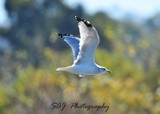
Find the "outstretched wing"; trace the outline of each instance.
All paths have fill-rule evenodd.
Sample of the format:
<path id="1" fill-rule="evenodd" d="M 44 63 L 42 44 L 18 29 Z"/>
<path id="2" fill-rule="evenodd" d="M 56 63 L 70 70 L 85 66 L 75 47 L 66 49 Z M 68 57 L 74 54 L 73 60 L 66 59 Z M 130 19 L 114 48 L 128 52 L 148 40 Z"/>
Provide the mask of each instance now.
<path id="1" fill-rule="evenodd" d="M 76 59 L 75 64 L 80 64 L 82 63 L 85 64 L 83 63 L 88 64 L 94 64 L 94 52 L 96 47 L 98 46 L 99 42 L 99 36 L 95 28 L 91 25 L 89 21 L 83 19 L 76 16 L 75 15 L 75 19 L 78 21 L 78 25 L 80 34 L 80 48 L 79 46 L 80 51 L 78 55 L 77 60 Z"/>
<path id="2" fill-rule="evenodd" d="M 74 60 L 76 60 L 79 52 L 79 38 L 77 37 L 75 37 L 69 34 L 64 34 L 58 33 L 58 37 L 59 35 L 71 48 L 74 58 Z"/>

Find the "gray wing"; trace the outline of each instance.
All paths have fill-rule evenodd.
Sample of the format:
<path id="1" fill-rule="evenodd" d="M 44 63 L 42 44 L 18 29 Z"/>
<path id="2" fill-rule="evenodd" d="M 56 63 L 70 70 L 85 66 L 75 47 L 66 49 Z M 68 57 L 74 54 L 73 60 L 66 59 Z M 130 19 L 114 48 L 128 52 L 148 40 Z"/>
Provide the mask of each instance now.
<path id="1" fill-rule="evenodd" d="M 58 33 L 58 37 L 59 35 L 71 48 L 73 54 L 74 60 L 76 60 L 79 52 L 79 38 L 73 36 L 69 34 L 64 34 Z"/>
<path id="2" fill-rule="evenodd" d="M 87 64 L 93 64 L 94 62 L 94 52 L 99 43 L 99 36 L 95 28 L 91 25 L 89 21 L 83 19 L 76 16 L 75 15 L 75 19 L 78 21 L 78 25 L 80 34 L 80 48 L 79 46 L 80 51 L 77 57 L 77 60 L 73 63 L 78 64 L 82 64 L 80 63 Z"/>

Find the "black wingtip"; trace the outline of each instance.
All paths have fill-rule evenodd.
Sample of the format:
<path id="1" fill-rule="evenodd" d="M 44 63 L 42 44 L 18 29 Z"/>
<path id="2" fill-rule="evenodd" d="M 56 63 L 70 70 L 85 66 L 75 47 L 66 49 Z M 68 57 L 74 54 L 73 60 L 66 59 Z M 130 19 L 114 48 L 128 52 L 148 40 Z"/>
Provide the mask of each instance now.
<path id="1" fill-rule="evenodd" d="M 58 34 L 58 35 L 61 39 L 63 36 L 63 34 L 59 33 Z"/>
<path id="2" fill-rule="evenodd" d="M 75 16 L 75 20 L 76 18 L 77 22 L 83 21 L 85 20 L 77 16 Z"/>
<path id="3" fill-rule="evenodd" d="M 75 16 L 75 18 L 77 21 L 78 22 L 82 22 L 80 21 L 84 22 L 87 27 L 92 27 L 91 23 L 88 21 L 84 19 L 77 16 Z"/>
<path id="4" fill-rule="evenodd" d="M 58 36 L 61 38 L 63 38 L 63 36 L 73 36 L 71 34 L 59 33 L 58 32 Z"/>

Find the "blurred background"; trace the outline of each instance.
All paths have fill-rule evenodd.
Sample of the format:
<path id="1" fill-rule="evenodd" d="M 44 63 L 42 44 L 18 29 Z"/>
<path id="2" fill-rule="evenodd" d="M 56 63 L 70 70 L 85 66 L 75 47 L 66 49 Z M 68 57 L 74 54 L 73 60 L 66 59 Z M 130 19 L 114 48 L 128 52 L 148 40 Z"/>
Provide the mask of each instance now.
<path id="1" fill-rule="evenodd" d="M 96 1 L 90 0 L 0 0 L 0 114 L 73 114 L 105 114 L 104 110 L 96 111 L 87 111 L 84 109 L 71 109 L 67 106 L 64 111 L 58 110 L 51 110 L 53 102 L 67 102 L 68 104 L 74 102 L 91 104 L 95 105 L 105 103 L 110 106 L 110 108 L 107 113 L 110 114 L 160 114 L 160 7 L 160 0 L 136 0 L 132 1 L 128 0 L 100 0 Z M 101 41 L 95 54 L 95 59 L 97 63 L 112 70 L 112 74 L 102 74 L 95 76 L 87 77 L 80 79 L 75 75 L 68 73 L 60 72 L 56 72 L 56 67 L 66 66 L 72 64 L 72 56 L 71 51 L 68 45 L 58 38 L 56 33 L 70 33 L 78 37 L 79 35 L 77 24 L 74 18 L 75 15 L 82 17 L 90 21 L 95 27 L 99 33 Z"/>

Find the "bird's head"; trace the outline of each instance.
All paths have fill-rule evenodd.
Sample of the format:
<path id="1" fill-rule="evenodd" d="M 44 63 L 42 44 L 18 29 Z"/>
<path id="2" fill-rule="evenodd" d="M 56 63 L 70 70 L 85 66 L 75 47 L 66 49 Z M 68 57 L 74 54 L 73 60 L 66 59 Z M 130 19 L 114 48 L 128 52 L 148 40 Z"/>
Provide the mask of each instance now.
<path id="1" fill-rule="evenodd" d="M 102 73 L 107 72 L 112 73 L 112 71 L 104 67 L 99 67 L 98 71 L 99 69 L 99 73 Z"/>

